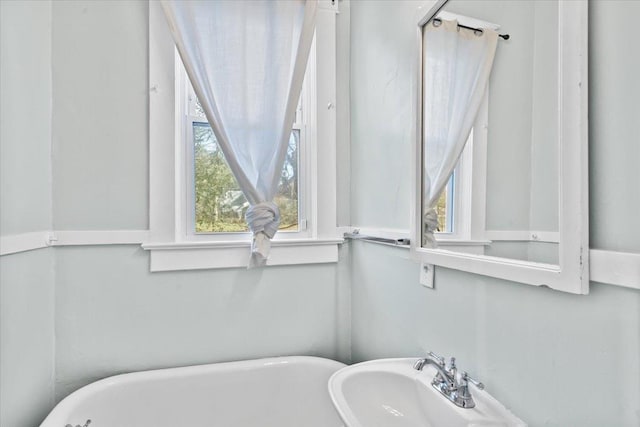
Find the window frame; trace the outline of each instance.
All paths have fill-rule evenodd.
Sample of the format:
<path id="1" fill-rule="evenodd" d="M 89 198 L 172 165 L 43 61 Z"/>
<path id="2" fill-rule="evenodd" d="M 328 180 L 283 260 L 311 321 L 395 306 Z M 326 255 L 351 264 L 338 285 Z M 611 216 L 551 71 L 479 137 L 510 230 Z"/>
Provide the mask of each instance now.
<path id="1" fill-rule="evenodd" d="M 176 79 L 175 48 L 161 6 L 153 1 L 149 6 L 149 198 L 149 240 L 141 246 L 150 253 L 150 271 L 161 271 L 247 267 L 250 254 L 250 233 L 242 233 L 234 238 L 228 233 L 195 239 L 186 239 L 184 183 L 185 179 L 184 144 L 175 143 L 184 139 L 182 126 L 176 126 Z M 308 85 L 309 98 L 313 100 L 305 110 L 305 144 L 310 151 L 303 164 L 307 178 L 304 183 L 307 227 L 304 237 L 297 233 L 278 233 L 272 242 L 272 249 L 267 266 L 338 262 L 338 245 L 344 241 L 336 225 L 336 17 L 339 5 L 328 0 L 320 0 L 317 8 L 315 39 L 312 49 L 314 66 L 308 70 L 306 78 L 316 83 Z"/>
<path id="2" fill-rule="evenodd" d="M 176 96 L 176 128 L 181 130 L 182 145 L 178 139 L 175 144 L 180 145 L 180 158 L 175 162 L 185 169 L 179 175 L 183 181 L 175 188 L 183 194 L 179 195 L 182 204 L 181 209 L 181 221 L 179 233 L 183 236 L 185 241 L 207 242 L 250 241 L 251 237 L 251 232 L 196 232 L 194 212 L 195 201 L 194 164 L 193 123 L 208 123 L 206 118 L 200 117 L 192 114 L 192 99 L 195 95 L 192 89 L 176 48 L 175 54 Z M 311 210 L 309 193 L 312 187 L 308 184 L 309 178 L 308 168 L 312 160 L 308 158 L 314 154 L 307 140 L 307 122 L 309 115 L 314 113 L 313 99 L 310 95 L 311 87 L 316 84 L 315 77 L 316 52 L 314 41 L 311 47 L 308 67 L 302 89 L 301 98 L 296 111 L 296 118 L 291 130 L 299 130 L 298 151 L 298 230 L 281 230 L 276 235 L 273 241 L 280 240 L 303 239 L 311 237 L 310 231 L 306 217 Z"/>

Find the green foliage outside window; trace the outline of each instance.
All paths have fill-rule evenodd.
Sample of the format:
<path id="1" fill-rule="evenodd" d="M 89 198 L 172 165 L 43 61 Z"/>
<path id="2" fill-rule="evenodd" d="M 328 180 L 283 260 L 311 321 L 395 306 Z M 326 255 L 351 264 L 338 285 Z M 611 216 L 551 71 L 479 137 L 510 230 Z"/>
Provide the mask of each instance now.
<path id="1" fill-rule="evenodd" d="M 245 212 L 249 205 L 241 191 L 219 147 L 209 124 L 194 122 L 193 127 L 194 148 L 195 218 L 195 231 L 199 233 L 224 232 L 247 232 L 248 228 L 244 218 Z M 299 131 L 294 130 L 291 136 L 277 194 L 274 201 L 280 209 L 281 217 L 280 230 L 298 230 L 298 163 Z"/>
<path id="2" fill-rule="evenodd" d="M 435 210 L 437 215 L 438 221 L 438 232 L 444 232 L 451 231 L 450 226 L 448 223 L 447 201 L 448 197 L 450 182 L 440 196 L 436 204 Z"/>

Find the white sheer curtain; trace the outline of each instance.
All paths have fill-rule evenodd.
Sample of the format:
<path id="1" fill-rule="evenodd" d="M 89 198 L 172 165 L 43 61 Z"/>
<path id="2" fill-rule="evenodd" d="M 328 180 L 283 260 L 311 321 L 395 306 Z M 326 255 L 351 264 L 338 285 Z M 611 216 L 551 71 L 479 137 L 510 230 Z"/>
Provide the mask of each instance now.
<path id="1" fill-rule="evenodd" d="M 456 21 L 442 21 L 436 28 L 432 22 L 425 27 L 423 34 L 423 123 L 423 247 L 436 247 L 436 242 L 433 234 L 437 229 L 438 224 L 435 206 L 450 177 L 454 170 L 468 138 L 487 86 L 494 58 L 498 35 L 495 31 L 487 29 L 481 33 L 458 28 Z"/>
<path id="2" fill-rule="evenodd" d="M 188 0 L 162 0 L 162 5 L 179 52 L 189 77 L 228 164 L 250 204 L 245 218 L 253 234 L 250 267 L 265 265 L 270 249 L 270 241 L 278 229 L 280 218 L 279 210 L 273 201 L 279 181 L 303 80 L 314 30 L 317 0 L 241 0 L 192 1 Z"/>

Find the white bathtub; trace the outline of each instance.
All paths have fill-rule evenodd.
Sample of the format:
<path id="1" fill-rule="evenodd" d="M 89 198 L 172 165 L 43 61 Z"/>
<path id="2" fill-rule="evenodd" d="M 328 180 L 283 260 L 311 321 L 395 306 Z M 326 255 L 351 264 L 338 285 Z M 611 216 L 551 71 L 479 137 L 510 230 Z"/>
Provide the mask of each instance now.
<path id="1" fill-rule="evenodd" d="M 339 427 L 343 425 L 331 402 L 327 385 L 330 376 L 345 365 L 335 361 L 313 357 L 296 356 L 263 359 L 148 371 L 120 375 L 104 379 L 88 385 L 76 391 L 60 402 L 43 422 L 40 427 L 64 427 L 68 424 L 84 426 L 87 420 L 91 420 L 90 427 L 332 427 Z"/>

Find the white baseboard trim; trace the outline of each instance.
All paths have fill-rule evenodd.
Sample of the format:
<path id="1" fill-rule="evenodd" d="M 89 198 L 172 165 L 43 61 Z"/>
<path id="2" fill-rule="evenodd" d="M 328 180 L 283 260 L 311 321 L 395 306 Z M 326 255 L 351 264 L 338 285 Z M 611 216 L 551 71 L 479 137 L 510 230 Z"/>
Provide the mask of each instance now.
<path id="1" fill-rule="evenodd" d="M 633 253 L 619 252 L 591 249 L 589 252 L 590 274 L 590 280 L 592 281 L 635 289 L 640 289 L 640 253 Z"/>
<path id="2" fill-rule="evenodd" d="M 52 233 L 47 231 L 35 232 L 23 233 L 14 235 L 0 236 L 0 256 L 9 255 L 48 247 L 52 244 L 50 238 Z"/>

